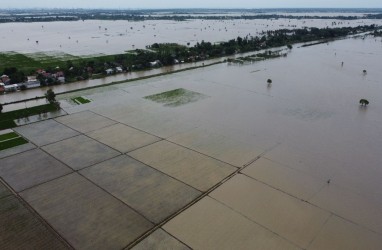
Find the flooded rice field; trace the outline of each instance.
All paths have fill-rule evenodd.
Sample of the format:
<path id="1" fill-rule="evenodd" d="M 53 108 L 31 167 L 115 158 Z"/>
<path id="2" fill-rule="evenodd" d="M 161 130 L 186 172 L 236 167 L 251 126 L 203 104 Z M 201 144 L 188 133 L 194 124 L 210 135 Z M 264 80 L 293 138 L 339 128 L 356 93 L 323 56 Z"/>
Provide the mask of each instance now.
<path id="1" fill-rule="evenodd" d="M 162 76 L 58 95 L 64 115 L 14 128 L 17 133 L 29 140 L 29 144 L 0 152 L 0 177 L 27 203 L 73 248 L 121 248 L 146 249 L 163 245 L 167 248 L 204 249 L 379 249 L 382 244 L 382 157 L 380 153 L 382 146 L 382 73 L 380 69 L 382 54 L 382 38 L 367 37 L 342 39 L 334 42 L 307 47 L 294 46 L 287 57 L 242 64 L 225 63 Z M 91 102 L 76 105 L 71 99 L 81 97 Z M 367 99 L 370 104 L 364 107 L 359 104 L 359 99 Z M 12 197 L 10 193 L 3 192 L 7 203 Z M 10 237 L 15 234 L 9 230 L 4 233 Z M 60 245 L 54 239 L 46 243 Z M 117 79 L 129 77 L 118 74 Z"/>
<path id="2" fill-rule="evenodd" d="M 127 108 L 125 120 L 138 118 L 128 110 L 137 109 L 152 114 L 159 119 L 180 121 L 191 127 L 201 127 L 233 136 L 264 149 L 282 144 L 269 154 L 269 158 L 277 161 L 279 154 L 289 158 L 288 152 L 296 150 L 306 158 L 308 165 L 299 164 L 290 167 L 324 178 L 331 179 L 355 192 L 375 196 L 381 202 L 381 183 L 379 179 L 382 175 L 382 160 L 379 151 L 382 146 L 382 137 L 378 136 L 382 128 L 382 88 L 379 62 L 382 55 L 382 43 L 380 38 L 355 39 L 351 38 L 331 43 L 302 48 L 294 48 L 288 57 L 258 62 L 249 65 L 221 64 L 191 71 L 123 84 L 60 96 L 63 101 L 72 95 L 83 95 L 93 100 L 89 105 L 69 106 L 69 112 L 84 109 L 109 110 L 108 106 L 118 113 L 119 106 Z M 207 97 L 196 102 L 177 107 L 164 106 L 143 98 L 147 96 L 156 94 L 181 88 L 199 93 Z M 368 107 L 359 106 L 359 100 L 363 98 L 369 99 L 370 103 Z M 105 112 L 106 116 L 111 115 L 114 119 L 113 113 Z M 272 83 L 268 84 L 266 79 L 272 79 Z M 147 116 L 140 114 L 140 120 Z M 170 136 L 165 132 L 160 136 Z M 362 73 L 365 68 L 367 73 Z"/>
<path id="3" fill-rule="evenodd" d="M 105 54 L 118 54 L 132 49 L 143 48 L 154 43 L 177 43 L 185 45 L 189 43 L 193 45 L 202 40 L 212 42 L 226 41 L 241 36 L 258 36 L 262 31 L 288 28 L 315 27 L 321 28 L 326 27 L 332 27 L 332 22 L 336 22 L 336 27 L 366 25 L 375 23 L 381 25 L 382 20 L 369 20 L 365 19 L 344 21 L 327 19 L 328 20 L 308 19 L 286 19 L 262 20 L 192 20 L 179 22 L 175 21 L 145 21 L 141 22 L 121 21 L 90 21 L 62 22 L 8 23 L 0 24 L 0 52 L 8 52 L 29 53 L 29 57 L 40 57 L 42 52 L 52 56 L 56 55 L 61 57 L 82 56 Z"/>
<path id="4" fill-rule="evenodd" d="M 55 93 L 61 93 L 69 91 L 73 91 L 85 88 L 91 87 L 98 86 L 111 83 L 135 79 L 161 74 L 168 73 L 189 68 L 198 67 L 203 66 L 205 62 L 201 62 L 187 63 L 174 65 L 157 68 L 154 68 L 149 70 L 130 72 L 117 74 L 109 76 L 105 76 L 104 78 L 84 80 L 85 81 L 79 81 L 68 84 L 64 84 L 30 89 L 26 91 L 19 91 L 15 92 L 7 93 L 0 95 L 0 103 L 6 103 L 34 98 L 37 96 L 43 96 L 48 89 L 53 89 Z M 18 109 L 25 108 L 25 104 L 27 107 L 36 106 L 45 103 L 45 100 L 37 100 L 29 101 L 25 103 L 21 103 L 9 105 L 4 107 L 4 112 Z M 214 63 L 222 61 L 224 59 L 218 58 L 207 61 L 210 63 Z"/>
<path id="5" fill-rule="evenodd" d="M 202 191 L 234 171 L 233 166 L 242 170 L 198 202 L 164 225 L 162 229 L 194 248 L 202 248 L 209 245 L 221 248 L 243 244 L 244 248 L 260 242 L 271 248 L 282 245 L 281 249 L 329 249 L 347 249 L 347 245 L 368 245 L 370 249 L 378 249 L 381 243 L 382 207 L 382 158 L 380 152 L 382 145 L 382 95 L 381 74 L 379 63 L 382 53 L 382 39 L 368 38 L 364 39 L 346 39 L 327 44 L 301 48 L 294 48 L 288 57 L 242 65 L 222 64 L 150 79 L 89 90 L 60 96 L 62 103 L 74 96 L 83 96 L 93 101 L 83 105 L 66 104 L 63 109 L 71 115 L 56 120 L 79 131 L 88 131 L 90 126 L 99 126 L 104 123 L 118 123 L 159 138 L 155 143 L 127 152 L 129 156 Z M 194 101 L 172 106 L 146 96 L 168 95 L 182 89 L 200 94 L 204 97 Z M 115 148 L 125 144 L 117 135 L 123 129 L 111 126 L 87 134 L 91 137 Z M 267 228 L 265 232 L 247 222 L 254 221 Z M 367 107 L 358 105 L 361 98 L 369 99 L 370 103 Z M 62 153 L 51 152 L 61 157 L 71 144 L 67 142 Z M 276 233 L 282 236 L 269 240 L 268 232 Z M 224 244 L 220 241 L 227 232 L 232 233 Z M 330 240 L 332 234 L 344 235 L 335 241 Z M 252 241 L 243 243 L 243 234 L 248 236 Z M 231 227 L 241 228 L 240 233 L 231 231 Z M 217 164 L 216 160 L 224 162 L 224 166 Z M 99 183 L 107 181 L 98 176 Z M 220 227 L 215 221 L 224 222 Z M 96 171 L 98 165 L 88 171 Z"/>

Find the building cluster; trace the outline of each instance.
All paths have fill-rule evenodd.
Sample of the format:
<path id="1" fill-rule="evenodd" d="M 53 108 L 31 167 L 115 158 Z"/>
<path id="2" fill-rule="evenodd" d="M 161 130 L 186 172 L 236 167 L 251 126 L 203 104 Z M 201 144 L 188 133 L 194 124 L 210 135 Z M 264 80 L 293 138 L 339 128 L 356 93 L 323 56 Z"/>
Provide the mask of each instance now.
<path id="1" fill-rule="evenodd" d="M 24 90 L 32 88 L 36 88 L 42 86 L 65 83 L 65 76 L 64 71 L 58 70 L 54 73 L 47 72 L 43 69 L 38 69 L 34 75 L 28 76 L 25 81 L 18 83 L 12 83 L 9 76 L 4 74 L 0 78 L 0 93 L 14 92 L 20 90 Z"/>
<path id="2" fill-rule="evenodd" d="M 16 91 L 18 87 L 18 84 L 12 84 L 9 76 L 4 74 L 0 78 L 0 93 Z"/>

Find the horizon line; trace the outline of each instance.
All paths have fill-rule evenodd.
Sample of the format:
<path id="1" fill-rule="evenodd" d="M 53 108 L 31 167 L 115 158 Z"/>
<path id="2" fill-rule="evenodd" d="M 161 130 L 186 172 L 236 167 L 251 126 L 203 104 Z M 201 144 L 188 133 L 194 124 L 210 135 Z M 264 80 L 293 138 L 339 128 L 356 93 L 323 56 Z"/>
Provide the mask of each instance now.
<path id="1" fill-rule="evenodd" d="M 163 8 L 159 7 L 147 8 L 127 8 L 121 7 L 105 8 L 101 7 L 97 8 L 72 7 L 47 7 L 49 8 L 43 7 L 16 7 L 0 8 L 0 10 L 10 10 L 14 9 L 23 10 L 33 9 L 44 10 L 71 10 L 75 9 L 82 10 L 251 10 L 274 9 L 346 9 L 350 10 L 353 9 L 357 10 L 372 9 L 382 9 L 382 5 L 381 7 L 239 7 L 225 8 L 219 7 L 221 8 L 213 7 L 195 7 L 189 8 L 185 7 Z"/>

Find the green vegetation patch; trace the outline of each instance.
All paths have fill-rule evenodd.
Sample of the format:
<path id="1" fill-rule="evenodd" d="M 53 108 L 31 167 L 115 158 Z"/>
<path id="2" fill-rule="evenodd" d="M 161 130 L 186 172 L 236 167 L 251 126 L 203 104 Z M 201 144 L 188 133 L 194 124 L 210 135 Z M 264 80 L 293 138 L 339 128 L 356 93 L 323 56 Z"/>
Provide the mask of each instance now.
<path id="1" fill-rule="evenodd" d="M 278 51 L 273 52 L 271 51 L 267 51 L 269 52 L 259 53 L 255 54 L 244 57 L 239 57 L 235 59 L 229 59 L 226 61 L 238 64 L 243 64 L 247 62 L 253 62 L 276 58 L 283 57 L 287 56 L 287 53 L 281 53 Z"/>
<path id="2" fill-rule="evenodd" d="M 29 65 L 36 62 L 30 58 L 29 58 L 26 56 L 25 55 L 10 51 L 11 52 L 4 52 L 0 53 L 0 66 L 1 68 L 6 67 L 11 67 L 21 65 Z"/>
<path id="3" fill-rule="evenodd" d="M 29 53 L 25 54 L 25 56 L 41 63 L 41 65 L 46 66 L 54 66 L 59 66 L 57 65 L 53 65 L 58 63 L 62 65 L 62 62 L 65 62 L 69 60 L 76 60 L 81 58 L 66 53 L 55 51 L 49 51 L 47 52 L 41 52 Z"/>
<path id="4" fill-rule="evenodd" d="M 5 121 L 0 120 L 0 130 L 2 130 L 16 127 L 17 126 L 16 123 L 12 120 L 3 120 Z"/>
<path id="5" fill-rule="evenodd" d="M 91 61 L 103 61 L 101 62 L 113 61 L 114 57 L 113 55 L 108 55 L 98 54 L 82 56 L 81 57 L 57 51 L 39 52 L 31 53 L 27 53 L 23 54 L 12 51 L 6 52 L 0 52 L 0 73 L 4 71 L 5 68 L 10 68 L 15 67 L 19 71 L 24 72 L 24 74 L 30 74 L 40 68 L 49 70 L 58 66 L 62 69 L 68 69 L 68 62 L 70 62 L 75 66 Z"/>
<path id="6" fill-rule="evenodd" d="M 66 53 L 51 51 L 53 52 L 41 52 L 21 54 L 16 52 L 11 51 L 9 52 L 0 52 L 0 69 L 1 73 L 5 68 L 15 67 L 19 70 L 25 72 L 23 73 L 28 73 L 34 71 L 39 68 L 48 68 L 54 66 L 64 67 L 66 65 L 66 61 L 71 60 L 75 61 L 81 58 Z"/>
<path id="7" fill-rule="evenodd" d="M 155 43 L 150 46 L 147 46 L 147 48 L 151 49 L 151 50 L 160 52 L 161 51 L 166 50 L 170 51 L 181 50 L 186 50 L 187 48 L 187 46 L 182 45 L 175 43 Z"/>
<path id="8" fill-rule="evenodd" d="M 0 135 L 0 142 L 4 142 L 3 141 L 19 137 L 19 135 L 13 132 L 9 133 L 8 133 Z"/>
<path id="9" fill-rule="evenodd" d="M 90 100 L 80 96 L 80 97 L 71 98 L 71 100 L 77 104 L 80 104 L 78 105 L 83 104 L 89 103 L 91 102 Z"/>
<path id="10" fill-rule="evenodd" d="M 0 130 L 16 127 L 17 126 L 15 122 L 13 121 L 15 120 L 34 115 L 37 115 L 43 113 L 57 111 L 57 107 L 53 104 L 44 104 L 46 105 L 42 105 L 24 109 L 18 110 L 2 113 L 0 113 Z"/>
<path id="11" fill-rule="evenodd" d="M 181 88 L 172 90 L 144 97 L 146 99 L 148 99 L 158 103 L 162 103 L 166 106 L 170 106 L 174 107 L 197 101 L 206 97 L 205 95 L 195 92 L 191 91 Z"/>
<path id="12" fill-rule="evenodd" d="M 28 141 L 22 137 L 17 137 L 15 138 L 3 141 L 0 141 L 0 150 L 2 150 L 18 146 L 24 144 L 28 143 Z"/>

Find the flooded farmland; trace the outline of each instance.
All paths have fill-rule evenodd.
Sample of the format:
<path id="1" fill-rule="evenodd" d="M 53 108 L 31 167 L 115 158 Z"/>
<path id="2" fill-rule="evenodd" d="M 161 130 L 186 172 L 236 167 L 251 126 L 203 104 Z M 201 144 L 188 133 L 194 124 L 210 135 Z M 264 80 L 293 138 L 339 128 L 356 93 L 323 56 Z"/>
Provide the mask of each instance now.
<path id="1" fill-rule="evenodd" d="M 41 52 L 66 59 L 72 56 L 84 56 L 106 54 L 116 54 L 139 48 L 144 49 L 146 45 L 150 45 L 154 43 L 177 43 L 185 45 L 189 42 L 191 46 L 203 40 L 207 42 L 219 42 L 249 35 L 255 36 L 266 30 L 289 29 L 307 27 L 315 27 L 319 28 L 332 27 L 332 22 L 336 22 L 336 27 L 341 27 L 376 24 L 382 25 L 382 20 L 371 20 L 365 19 L 340 21 L 333 19 L 322 20 L 314 19 L 282 19 L 272 20 L 263 19 L 259 20 L 206 20 L 172 21 L 146 21 L 142 22 L 120 21 L 103 21 L 91 20 L 71 22 L 11 23 L 0 24 L 0 52 L 11 51 L 21 53 L 30 53 L 30 57 L 42 56 L 34 53 Z"/>
<path id="2" fill-rule="evenodd" d="M 296 45 L 283 57 L 249 63 L 223 63 L 156 77 L 62 94 L 58 98 L 66 115 L 18 127 L 13 130 L 30 141 L 24 148 L 0 151 L 0 176 L 21 198 L 33 208 L 68 245 L 74 248 L 119 248 L 148 249 L 160 246 L 183 249 L 366 249 L 379 249 L 382 244 L 382 156 L 380 152 L 382 145 L 382 73 L 380 69 L 382 54 L 382 37 L 362 36 L 306 47 Z M 250 25 L 236 20 L 234 31 L 220 36 L 211 32 L 198 31 L 198 37 L 210 41 L 226 40 L 249 32 Z M 184 36 L 176 35 L 157 23 L 164 35 L 159 40 L 143 37 L 133 44 L 138 47 L 150 41 L 166 42 L 166 31 L 177 37 L 179 44 L 192 40 L 193 32 L 182 31 Z M 115 43 L 110 49 L 99 43 L 91 51 L 84 47 L 67 51 L 71 54 L 112 53 L 120 53 Z M 84 21 L 76 28 L 93 23 L 96 34 L 99 26 L 109 23 L 107 32 L 115 32 L 128 22 Z M 122 74 L 94 81 L 112 82 L 134 77 L 130 74 Z M 71 91 L 84 82 L 57 86 L 57 92 Z M 187 25 L 203 27 L 205 21 L 191 21 L 172 25 Z M 79 105 L 70 100 L 82 96 L 91 102 Z M 44 24 L 44 29 L 52 29 L 53 25 L 64 25 L 58 22 Z M 52 235 L 49 244 L 64 245 Z M 255 21 L 280 28 L 274 21 Z M 370 104 L 364 107 L 359 104 L 359 99 L 367 99 Z M 313 20 L 324 27 L 332 21 Z M 213 27 L 222 27 L 233 24 L 216 22 Z M 38 89 L 30 95 L 40 95 L 45 91 Z M 0 96 L 0 103 L 14 94 Z M 30 52 L 34 52 L 35 47 L 25 47 Z M 23 92 L 16 92 L 14 96 L 20 97 Z M 0 193 L 9 199 L 10 194 Z M 301 20 L 294 20 L 304 27 Z M 146 22 L 146 29 L 153 28 Z M 43 29 L 37 23 L 35 29 Z M 157 69 L 158 73 L 168 69 Z"/>
<path id="3" fill-rule="evenodd" d="M 266 149 L 281 143 L 281 147 L 276 147 L 276 152 L 284 148 L 286 156 L 288 151 L 294 149 L 312 156 L 312 166 L 306 166 L 300 170 L 329 179 L 334 179 L 357 192 L 372 195 L 381 195 L 379 178 L 381 171 L 382 159 L 378 153 L 382 143 L 382 137 L 376 136 L 382 128 L 381 76 L 378 63 L 382 55 L 382 39 L 367 38 L 369 39 L 346 39 L 327 44 L 295 49 L 285 58 L 269 60 L 246 65 L 222 64 L 186 72 L 98 89 L 80 92 L 94 101 L 89 105 L 101 110 L 109 104 L 118 108 L 118 103 L 126 101 L 129 108 L 148 109 L 148 114 L 159 113 L 155 116 L 174 117 L 178 120 L 194 126 L 214 130 L 256 144 L 261 148 Z M 200 93 L 209 97 L 194 103 L 175 108 L 163 107 L 143 99 L 148 95 L 178 88 L 182 88 Z M 367 98 L 371 104 L 367 107 L 358 106 L 360 98 Z M 88 107 L 69 107 L 70 112 Z M 63 100 L 74 93 L 58 97 Z M 267 84 L 267 78 L 272 79 L 272 84 Z M 367 69 L 367 74 L 362 73 L 363 69 Z M 364 165 L 367 156 L 367 167 Z"/>
<path id="4" fill-rule="evenodd" d="M 93 100 L 89 105 L 69 106 L 65 110 L 70 113 L 88 110 L 113 120 L 144 131 L 179 146 L 199 152 L 237 167 L 244 166 L 243 174 L 233 178 L 210 195 L 215 199 L 235 209 L 286 237 L 299 246 L 306 247 L 326 219 L 330 222 L 324 230 L 338 230 L 349 236 L 356 231 L 371 238 L 372 246 L 377 246 L 380 242 L 377 235 L 381 233 L 382 203 L 381 194 L 382 158 L 379 152 L 382 145 L 382 137 L 378 135 L 382 129 L 381 76 L 378 63 L 382 55 L 382 39 L 369 38 L 364 39 L 346 39 L 332 43 L 302 48 L 294 48 L 287 57 L 244 65 L 223 64 L 146 80 L 116 85 L 111 89 L 106 88 L 77 93 Z M 193 174 L 189 173 L 186 177 L 175 171 L 170 159 L 182 161 L 180 156 L 165 157 L 172 152 L 178 152 L 173 146 L 155 144 L 132 152 L 128 155 L 177 178 L 188 180 Z M 193 246 L 199 246 L 201 234 L 192 238 L 193 232 L 185 229 L 184 225 L 193 225 L 195 216 L 200 212 L 214 208 L 219 212 L 218 204 L 205 198 L 165 226 L 166 230 Z M 180 106 L 171 107 L 145 99 L 146 96 L 174 90 L 179 88 L 203 94 L 206 98 Z M 292 216 L 297 222 L 307 217 L 315 222 L 308 227 L 303 223 L 294 225 L 302 232 L 290 236 L 288 228 L 280 224 L 296 223 L 280 215 L 281 223 L 276 223 L 269 217 L 279 213 L 279 206 L 291 211 L 299 204 L 284 197 L 285 193 L 319 208 L 316 212 L 305 206 Z M 270 197 L 274 197 L 274 212 L 262 207 L 257 202 L 266 202 Z M 346 228 L 347 220 L 356 223 L 367 229 L 361 233 L 353 226 Z M 370 101 L 369 107 L 361 107 L 358 102 L 363 97 Z M 324 236 L 319 236 L 318 245 L 331 245 Z M 284 192 L 280 197 L 269 190 L 268 185 Z M 60 97 L 63 101 L 73 94 Z M 199 221 L 205 230 L 208 226 Z M 272 84 L 268 84 L 266 79 L 272 79 Z M 259 192 L 251 196 L 248 192 Z M 211 209 L 211 217 L 219 215 L 214 214 Z M 363 243 L 363 239 L 353 244 Z M 252 186 L 253 178 L 257 184 Z M 367 74 L 362 73 L 367 68 Z"/>

